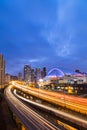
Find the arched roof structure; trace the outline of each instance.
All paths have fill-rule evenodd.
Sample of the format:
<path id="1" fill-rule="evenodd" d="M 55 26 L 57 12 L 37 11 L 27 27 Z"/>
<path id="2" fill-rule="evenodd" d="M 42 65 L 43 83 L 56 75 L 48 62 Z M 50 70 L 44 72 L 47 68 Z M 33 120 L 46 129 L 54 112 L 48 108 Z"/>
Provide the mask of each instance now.
<path id="1" fill-rule="evenodd" d="M 54 69 L 51 69 L 48 73 L 46 77 L 58 77 L 59 78 L 64 76 L 63 70 L 62 72 L 61 70 L 57 68 L 52 68 Z"/>

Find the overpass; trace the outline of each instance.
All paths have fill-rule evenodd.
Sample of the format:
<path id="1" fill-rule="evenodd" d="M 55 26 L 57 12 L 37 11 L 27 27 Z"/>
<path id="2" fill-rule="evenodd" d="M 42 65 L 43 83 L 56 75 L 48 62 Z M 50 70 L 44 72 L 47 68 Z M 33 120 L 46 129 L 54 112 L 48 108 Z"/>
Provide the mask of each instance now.
<path id="1" fill-rule="evenodd" d="M 20 90 L 25 93 L 29 94 L 36 97 L 40 97 L 39 98 L 54 104 L 59 105 L 64 107 L 68 107 L 69 109 L 73 109 L 72 108 L 76 111 L 78 111 L 79 108 L 80 112 L 82 112 L 82 114 L 86 114 L 87 116 L 87 102 L 86 102 L 87 100 L 82 100 L 82 102 L 80 97 L 80 99 L 75 97 L 75 98 L 70 97 L 66 97 L 68 96 L 66 95 L 61 94 L 61 95 L 57 93 L 49 92 L 47 91 L 34 88 L 26 88 L 26 86 L 23 86 L 16 83 L 13 83 L 13 84 L 15 87 L 16 88 Z M 45 108 L 56 113 L 57 114 L 61 117 L 61 116 L 66 119 L 66 118 L 72 122 L 79 124 L 79 126 L 86 128 L 87 128 L 87 121 L 86 121 L 82 119 L 82 120 L 78 118 L 77 118 L 74 116 L 70 116 L 69 114 L 63 113 L 57 110 L 55 110 L 51 108 L 49 108 L 45 106 Z M 78 102 L 79 100 L 79 104 Z M 40 105 L 39 107 L 41 107 Z M 82 107 L 83 106 L 85 107 Z"/>
<path id="2" fill-rule="evenodd" d="M 50 122 L 48 121 L 44 118 L 38 114 L 30 108 L 25 105 L 13 95 L 11 90 L 12 86 L 12 84 L 10 87 L 6 88 L 4 95 L 5 93 L 5 97 L 7 101 L 13 112 L 13 114 L 14 112 L 16 116 L 15 117 L 17 122 L 20 126 L 19 130 L 20 129 L 23 130 L 27 130 L 25 129 L 30 130 L 60 130 L 59 128 L 54 125 Z"/>

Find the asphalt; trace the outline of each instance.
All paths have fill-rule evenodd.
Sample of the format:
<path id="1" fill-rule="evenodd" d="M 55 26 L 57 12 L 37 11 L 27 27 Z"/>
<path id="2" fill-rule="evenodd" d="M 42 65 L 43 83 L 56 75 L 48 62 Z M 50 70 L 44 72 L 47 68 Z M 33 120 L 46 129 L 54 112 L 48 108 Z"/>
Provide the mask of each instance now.
<path id="1" fill-rule="evenodd" d="M 12 118 L 12 115 L 10 111 L 7 103 L 3 95 L 3 93 L 1 97 L 0 95 L 0 130 L 18 130 L 17 127 L 16 123 L 15 122 Z"/>

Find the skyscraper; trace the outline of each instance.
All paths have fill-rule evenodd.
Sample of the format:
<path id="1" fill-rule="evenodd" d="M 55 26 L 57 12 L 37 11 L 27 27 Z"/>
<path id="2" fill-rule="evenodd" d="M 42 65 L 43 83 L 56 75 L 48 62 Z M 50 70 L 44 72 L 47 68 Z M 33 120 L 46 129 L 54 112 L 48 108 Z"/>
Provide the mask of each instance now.
<path id="1" fill-rule="evenodd" d="M 46 75 L 46 67 L 43 67 L 43 79 Z"/>
<path id="2" fill-rule="evenodd" d="M 31 69 L 31 81 L 34 82 L 35 82 L 35 74 L 34 69 Z"/>
<path id="3" fill-rule="evenodd" d="M 22 73 L 20 71 L 18 74 L 18 80 L 21 81 L 22 81 Z"/>
<path id="4" fill-rule="evenodd" d="M 24 80 L 27 81 L 31 82 L 31 67 L 29 65 L 25 65 L 24 68 Z"/>
<path id="5" fill-rule="evenodd" d="M 40 78 L 41 80 L 41 69 L 40 68 L 36 68 L 36 73 L 35 71 L 36 77 L 37 82 Z"/>
<path id="6" fill-rule="evenodd" d="M 0 89 L 4 87 L 5 79 L 5 62 L 4 58 L 2 54 L 0 54 Z"/>

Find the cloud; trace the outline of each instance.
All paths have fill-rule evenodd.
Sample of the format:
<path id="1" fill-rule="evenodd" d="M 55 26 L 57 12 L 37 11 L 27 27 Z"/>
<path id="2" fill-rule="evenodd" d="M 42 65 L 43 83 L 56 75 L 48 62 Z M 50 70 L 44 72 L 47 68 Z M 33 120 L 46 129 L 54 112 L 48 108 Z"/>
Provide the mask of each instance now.
<path id="1" fill-rule="evenodd" d="M 66 23 L 71 20 L 72 20 L 73 14 L 74 13 L 75 13 L 74 9 L 76 4 L 77 4 L 76 0 L 59 0 L 57 14 L 58 12 L 58 20 L 61 24 L 62 21 L 62 23 Z"/>
<path id="2" fill-rule="evenodd" d="M 50 25 L 48 30 L 45 30 L 45 32 L 43 34 L 45 38 L 46 38 L 49 43 L 53 48 L 55 51 L 56 55 L 61 57 L 65 57 L 69 56 L 73 54 L 75 50 L 75 44 L 71 41 L 74 39 L 75 35 L 75 29 L 73 23 L 73 22 L 75 18 L 75 14 L 74 9 L 73 9 L 76 4 L 75 0 L 70 0 L 72 1 L 66 0 L 65 1 L 63 0 L 61 1 L 59 0 L 57 9 L 55 13 L 56 13 L 56 19 L 52 25 Z"/>
<path id="3" fill-rule="evenodd" d="M 47 60 L 47 58 L 43 57 L 39 59 L 33 59 L 27 60 L 31 63 L 40 62 L 43 62 Z"/>
<path id="4" fill-rule="evenodd" d="M 8 60 L 6 63 L 6 71 L 7 73 L 9 69 L 9 73 L 13 74 L 17 74 L 18 72 L 23 71 L 24 66 L 27 64 L 29 64 L 31 67 L 32 69 L 33 67 L 36 68 L 39 66 L 43 66 L 42 65 L 44 66 L 44 62 L 46 62 L 48 58 L 46 57 L 38 57 L 33 59 L 29 57 L 30 58 L 24 58 L 20 57 L 22 58 L 17 57 L 13 59 L 13 61 L 12 63 L 12 59 Z"/>
<path id="5" fill-rule="evenodd" d="M 47 57 L 40 57 L 32 59 L 30 58 L 24 59 L 20 59 L 20 61 L 23 65 L 24 62 L 25 64 L 30 63 L 28 64 L 33 63 L 39 63 L 43 62 L 47 60 Z"/>
<path id="6" fill-rule="evenodd" d="M 0 29 L 0 53 L 1 51 L 4 55 L 5 53 L 6 60 L 6 64 L 9 72 L 10 70 L 13 74 L 13 70 L 17 72 L 19 70 L 17 69 L 22 69 L 24 65 L 29 63 L 30 65 L 35 67 L 39 66 L 43 66 L 45 65 L 48 67 L 58 66 L 62 66 L 65 68 L 72 68 L 80 66 L 86 69 L 85 65 L 87 62 L 86 60 L 87 58 L 86 54 L 87 50 L 87 18 L 87 1 L 79 0 L 45 0 L 47 1 L 41 0 L 16 0 L 14 1 L 8 0 L 5 1 L 0 3 L 1 8 L 0 9 Z"/>

